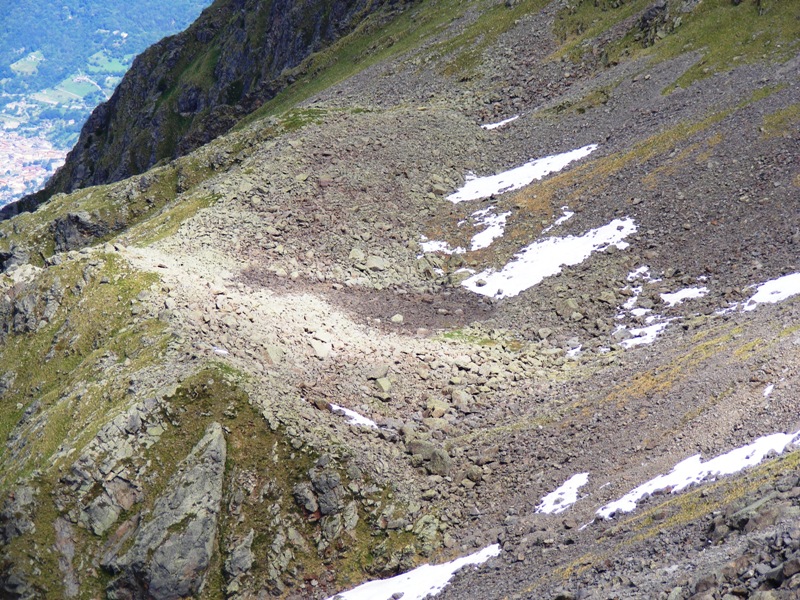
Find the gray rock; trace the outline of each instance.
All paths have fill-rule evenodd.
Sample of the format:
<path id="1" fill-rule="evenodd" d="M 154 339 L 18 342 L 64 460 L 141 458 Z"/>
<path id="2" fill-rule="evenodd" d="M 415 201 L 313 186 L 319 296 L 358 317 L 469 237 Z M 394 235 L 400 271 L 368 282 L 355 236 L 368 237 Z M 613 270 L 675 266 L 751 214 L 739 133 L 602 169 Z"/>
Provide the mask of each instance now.
<path id="1" fill-rule="evenodd" d="M 231 578 L 249 572 L 254 561 L 254 555 L 251 549 L 254 537 L 254 529 L 251 528 L 247 536 L 239 542 L 231 552 L 225 563 L 225 570 L 227 575 Z"/>
<path id="2" fill-rule="evenodd" d="M 323 515 L 335 514 L 341 512 L 343 508 L 344 489 L 339 474 L 335 471 L 331 469 L 320 470 L 316 469 L 312 469 L 309 473 L 311 477 L 312 485 L 318 499 L 320 513 Z"/>
<path id="3" fill-rule="evenodd" d="M 364 262 L 366 257 L 363 251 L 359 247 L 354 247 L 349 254 L 349 258 L 353 261 L 360 264 Z"/>
<path id="4" fill-rule="evenodd" d="M 386 268 L 386 263 L 384 259 L 377 256 L 372 255 L 367 257 L 365 265 L 367 270 L 374 271 L 384 271 Z"/>
<path id="5" fill-rule="evenodd" d="M 319 504 L 312 488 L 311 484 L 303 482 L 294 486 L 293 491 L 293 495 L 296 503 L 310 513 L 314 513 L 319 510 Z"/>
<path id="6" fill-rule="evenodd" d="M 390 365 L 385 363 L 375 365 L 369 368 L 366 373 L 367 379 L 371 380 L 375 380 L 387 377 L 389 371 Z"/>
<path id="7" fill-rule="evenodd" d="M 58 564 L 59 568 L 63 575 L 63 592 L 65 598 L 73 598 L 79 595 L 80 590 L 78 578 L 72 564 L 75 553 L 75 541 L 71 523 L 59 517 L 54 524 L 56 534 L 55 543 L 55 547 L 59 554 Z"/>
<path id="8" fill-rule="evenodd" d="M 420 456 L 424 460 L 430 460 L 436 447 L 432 444 L 423 440 L 415 439 L 411 439 L 406 444 L 407 452 L 413 456 Z"/>
<path id="9" fill-rule="evenodd" d="M 103 236 L 108 232 L 107 224 L 94 222 L 91 217 L 85 210 L 75 213 L 70 213 L 55 220 L 52 226 L 56 252 L 64 252 L 81 248 L 89 244 L 96 239 Z"/>
<path id="10" fill-rule="evenodd" d="M 35 503 L 35 490 L 28 486 L 19 486 L 9 493 L 0 512 L 0 545 L 6 545 L 12 540 L 24 534 L 35 531 L 35 527 L 32 521 L 32 515 Z"/>
<path id="11" fill-rule="evenodd" d="M 110 583 L 107 589 L 108 597 L 114 600 L 145 597 L 157 600 L 175 600 L 198 594 L 204 585 L 214 546 L 221 500 L 226 458 L 226 445 L 221 425 L 213 423 L 208 428 L 204 436 L 178 468 L 177 472 L 168 483 L 166 492 L 156 502 L 152 512 L 152 518 L 139 529 L 131 549 L 110 567 L 120 575 Z"/>
<path id="12" fill-rule="evenodd" d="M 389 379 L 385 377 L 382 377 L 375 380 L 376 385 L 382 393 L 389 393 L 391 390 L 391 383 Z"/>
<path id="13" fill-rule="evenodd" d="M 452 462 L 448 454 L 442 449 L 435 449 L 432 454 L 430 459 L 426 466 L 427 470 L 432 474 L 444 476 L 448 475 L 450 473 L 452 466 Z"/>

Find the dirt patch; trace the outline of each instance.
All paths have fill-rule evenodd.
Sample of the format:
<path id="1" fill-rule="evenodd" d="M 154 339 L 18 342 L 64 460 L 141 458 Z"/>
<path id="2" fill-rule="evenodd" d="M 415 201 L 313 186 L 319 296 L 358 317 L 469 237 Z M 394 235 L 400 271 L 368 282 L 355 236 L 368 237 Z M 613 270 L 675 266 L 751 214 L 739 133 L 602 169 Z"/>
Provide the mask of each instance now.
<path id="1" fill-rule="evenodd" d="M 250 267 L 241 274 L 241 281 L 249 286 L 266 288 L 277 293 L 309 293 L 317 295 L 346 312 L 355 321 L 392 331 L 416 331 L 420 333 L 458 328 L 490 318 L 495 312 L 494 304 L 462 288 L 443 289 L 435 293 L 417 293 L 393 286 L 379 290 L 359 287 L 333 286 L 329 283 L 315 282 L 301 278 L 294 280 L 287 277 L 280 277 L 264 268 Z M 391 321 L 397 314 L 402 316 L 402 322 Z"/>

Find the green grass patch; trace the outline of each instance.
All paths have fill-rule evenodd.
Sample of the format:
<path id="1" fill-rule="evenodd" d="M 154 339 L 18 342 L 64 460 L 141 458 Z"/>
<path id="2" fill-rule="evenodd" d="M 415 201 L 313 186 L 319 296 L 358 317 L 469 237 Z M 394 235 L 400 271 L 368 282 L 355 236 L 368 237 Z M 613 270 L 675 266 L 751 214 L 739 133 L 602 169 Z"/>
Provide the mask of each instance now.
<path id="1" fill-rule="evenodd" d="M 38 70 L 38 66 L 44 59 L 44 55 L 39 50 L 31 53 L 27 56 L 9 65 L 10 69 L 16 73 L 22 75 L 34 75 Z"/>
<path id="2" fill-rule="evenodd" d="M 800 103 L 794 103 L 787 107 L 776 111 L 764 117 L 762 128 L 764 137 L 773 137 L 791 135 L 791 132 L 795 131 L 800 123 Z"/>
<path id="3" fill-rule="evenodd" d="M 25 409 L 35 402 L 40 406 L 31 419 L 32 424 L 41 415 L 46 415 L 23 454 L 9 461 L 9 449 L 4 443 L 0 449 L 0 460 L 3 464 L 2 480 L 8 481 L 45 467 L 62 443 L 73 440 L 88 440 L 99 425 L 90 418 L 97 413 L 107 411 L 112 400 L 122 399 L 122 390 L 111 390 L 98 383 L 103 380 L 96 366 L 108 352 L 144 365 L 161 349 L 155 342 L 163 325 L 146 321 L 134 327 L 131 323 L 130 301 L 154 281 L 154 276 L 130 271 L 123 260 L 113 255 L 106 255 L 101 259 L 92 259 L 96 266 L 89 265 L 89 259 L 68 262 L 48 269 L 41 274 L 34 289 L 25 291 L 38 302 L 35 314 L 41 314 L 45 307 L 44 294 L 55 288 L 64 289 L 61 303 L 53 318 L 33 332 L 10 334 L 0 348 L 0 364 L 7 365 L 5 373 L 13 373 L 13 384 L 3 397 L 0 418 L 0 439 L 6 440 Z"/>
<path id="4" fill-rule="evenodd" d="M 113 74 L 124 74 L 128 69 L 128 65 L 116 58 L 109 56 L 106 51 L 102 50 L 89 57 L 87 66 L 87 70 L 94 73 Z"/>

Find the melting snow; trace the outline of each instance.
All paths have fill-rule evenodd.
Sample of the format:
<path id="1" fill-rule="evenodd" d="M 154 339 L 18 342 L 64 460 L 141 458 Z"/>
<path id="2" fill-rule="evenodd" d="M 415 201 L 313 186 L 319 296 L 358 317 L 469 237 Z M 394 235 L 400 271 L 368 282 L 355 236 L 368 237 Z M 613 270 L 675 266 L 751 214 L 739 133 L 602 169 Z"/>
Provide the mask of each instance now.
<path id="1" fill-rule="evenodd" d="M 691 287 L 672 293 L 664 293 L 660 294 L 663 301 L 670 307 L 689 299 L 697 298 L 705 296 L 710 291 L 705 287 Z"/>
<path id="2" fill-rule="evenodd" d="M 428 253 L 441 252 L 447 254 L 462 254 L 467 251 L 462 247 L 451 248 L 449 244 L 445 241 L 429 240 L 423 236 L 420 246 L 424 253 Z"/>
<path id="3" fill-rule="evenodd" d="M 487 226 L 484 230 L 472 237 L 470 249 L 473 251 L 489 247 L 494 240 L 503 236 L 505 228 L 506 221 L 511 212 L 509 211 L 498 215 L 492 214 L 487 214 L 478 220 L 477 224 Z"/>
<path id="4" fill-rule="evenodd" d="M 660 333 L 662 333 L 668 324 L 673 319 L 669 319 L 661 322 L 656 322 L 645 327 L 628 329 L 632 337 L 621 341 L 620 344 L 626 349 L 634 346 L 653 343 L 657 338 Z M 656 316 L 648 317 L 648 322 L 655 321 Z"/>
<path id="5" fill-rule="evenodd" d="M 800 431 L 791 434 L 778 433 L 759 438 L 752 443 L 703 462 L 699 454 L 686 459 L 678 464 L 668 473 L 657 477 L 636 488 L 618 500 L 603 507 L 596 512 L 599 516 L 606 519 L 619 512 L 630 512 L 635 509 L 639 500 L 661 490 L 669 490 L 674 494 L 692 485 L 707 480 L 713 481 L 719 476 L 732 474 L 759 463 L 772 453 L 781 454 L 788 446 L 800 444 Z"/>
<path id="6" fill-rule="evenodd" d="M 571 218 L 576 213 L 569 211 L 567 206 L 565 206 L 561 209 L 563 213 L 562 216 L 557 219 L 554 223 L 542 230 L 542 234 L 547 233 L 556 227 L 562 224 Z"/>
<path id="7" fill-rule="evenodd" d="M 501 121 L 495 123 L 489 124 L 484 124 L 480 127 L 487 130 L 493 130 L 501 127 L 509 123 L 514 121 L 519 118 L 519 115 L 516 115 Z"/>
<path id="8" fill-rule="evenodd" d="M 540 503 L 535 509 L 535 513 L 554 514 L 561 513 L 572 505 L 577 501 L 578 490 L 588 482 L 588 472 L 574 475 L 553 492 L 543 497 Z"/>
<path id="9" fill-rule="evenodd" d="M 800 294 L 800 273 L 792 273 L 766 282 L 758 286 L 756 293 L 744 304 L 743 311 L 753 311 L 760 303 L 776 303 L 784 300 L 794 295 Z"/>
<path id="10" fill-rule="evenodd" d="M 484 198 L 497 194 L 519 189 L 551 173 L 559 171 L 572 162 L 588 155 L 598 147 L 595 143 L 581 148 L 564 153 L 533 160 L 523 165 L 495 175 L 483 177 L 478 177 L 471 173 L 467 175 L 464 186 L 446 198 L 454 203 Z"/>
<path id="11" fill-rule="evenodd" d="M 369 427 L 378 428 L 378 424 L 356 412 L 341 406 L 334 404 L 329 404 L 332 412 L 341 414 L 345 416 L 349 424 Z"/>
<path id="12" fill-rule="evenodd" d="M 474 292 L 482 295 L 502 298 L 511 297 L 539 283 L 546 277 L 559 273 L 564 265 L 576 265 L 588 258 L 592 252 L 605 249 L 613 245 L 620 249 L 624 249 L 629 245 L 623 239 L 636 231 L 637 227 L 631 218 L 617 219 L 602 227 L 591 230 L 579 237 L 569 236 L 562 238 L 553 237 L 534 242 L 522 250 L 499 271 L 487 270 L 479 273 L 465 280 L 462 285 Z"/>
<path id="13" fill-rule="evenodd" d="M 471 555 L 438 565 L 432 565 L 426 564 L 406 573 L 387 579 L 368 582 L 349 591 L 336 595 L 326 600 L 389 600 L 393 597 L 402 597 L 402 600 L 422 600 L 428 596 L 438 594 L 449 582 L 458 570 L 469 565 L 479 565 L 500 554 L 500 546 L 495 544 Z"/>

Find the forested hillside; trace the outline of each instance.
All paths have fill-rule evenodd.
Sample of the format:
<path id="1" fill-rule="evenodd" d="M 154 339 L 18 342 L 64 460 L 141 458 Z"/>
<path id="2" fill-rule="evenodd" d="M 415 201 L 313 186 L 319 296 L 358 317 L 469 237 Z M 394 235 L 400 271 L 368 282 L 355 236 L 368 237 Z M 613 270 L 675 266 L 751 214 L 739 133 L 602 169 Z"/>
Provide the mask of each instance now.
<path id="1" fill-rule="evenodd" d="M 134 0 L 126 3 L 107 0 L 21 0 L 10 4 L 0 12 L 0 75 L 4 91 L 36 90 L 52 86 L 71 74 L 102 63 L 129 65 L 134 55 L 160 38 L 185 28 L 211 0 L 177 0 L 165 3 L 154 0 Z"/>

